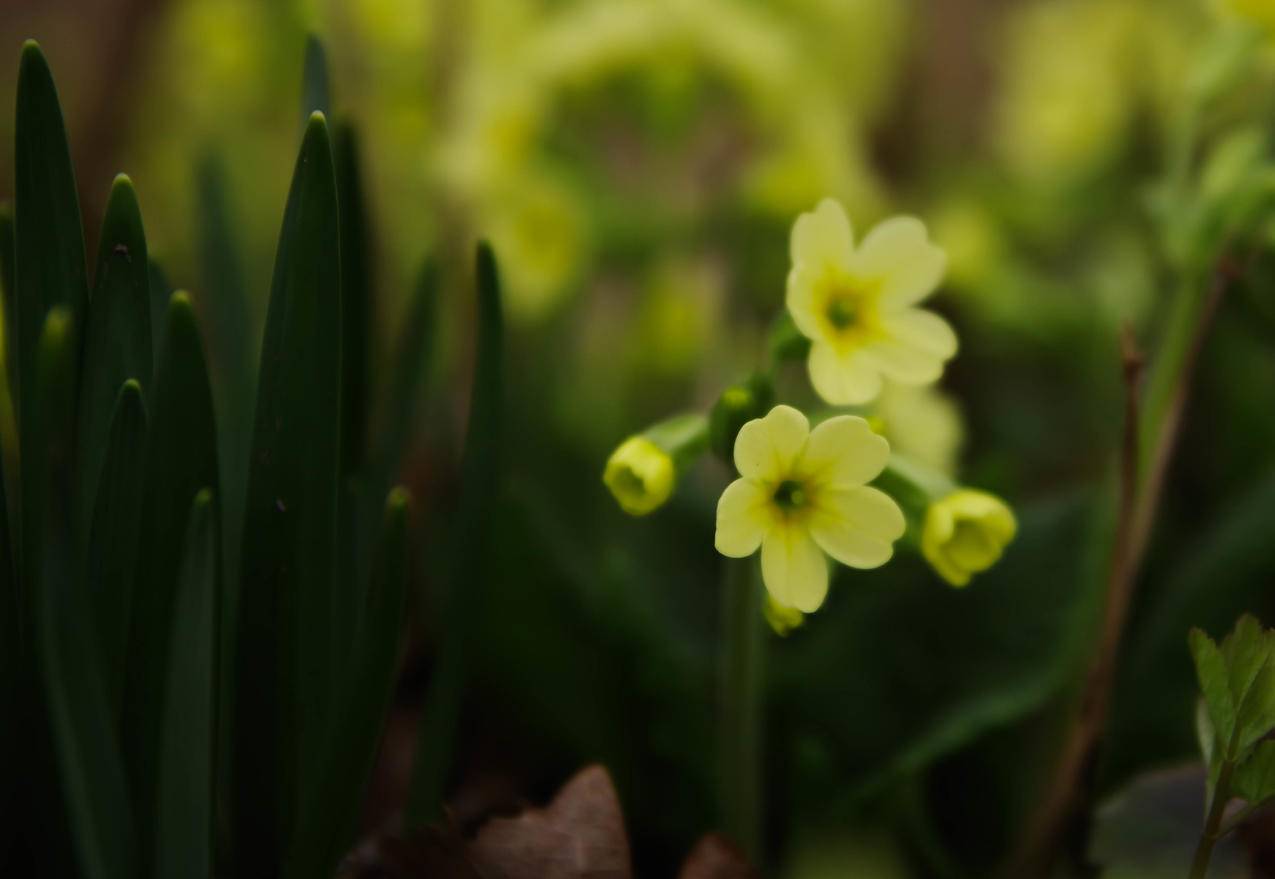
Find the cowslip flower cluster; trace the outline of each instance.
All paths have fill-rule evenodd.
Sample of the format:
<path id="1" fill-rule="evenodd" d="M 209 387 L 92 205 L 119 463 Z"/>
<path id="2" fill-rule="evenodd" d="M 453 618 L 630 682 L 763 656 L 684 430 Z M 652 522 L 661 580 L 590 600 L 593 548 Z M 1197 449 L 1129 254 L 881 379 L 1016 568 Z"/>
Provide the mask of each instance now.
<path id="1" fill-rule="evenodd" d="M 734 459 L 740 477 L 728 486 L 718 503 L 715 546 L 725 556 L 744 558 L 760 550 L 763 582 L 776 603 L 810 614 L 824 602 L 828 586 L 827 556 L 848 566 L 863 569 L 877 568 L 891 558 L 894 541 L 903 535 L 907 524 L 897 504 L 887 494 L 866 485 L 884 469 L 889 456 L 888 442 L 873 432 L 864 419 L 854 416 L 834 416 L 811 430 L 806 416 L 790 406 L 779 405 L 763 418 L 745 423 L 735 440 Z"/>
<path id="2" fill-rule="evenodd" d="M 948 323 L 934 312 L 915 307 L 936 289 L 947 262 L 943 250 L 929 242 L 924 224 L 911 217 L 895 217 L 876 226 L 857 247 L 850 222 L 840 203 L 825 198 L 814 211 L 800 216 L 793 227 L 790 246 L 792 265 L 787 281 L 786 305 L 796 326 L 811 342 L 807 363 L 812 385 L 822 398 L 834 405 L 866 404 L 879 396 L 883 377 L 907 385 L 926 385 L 940 378 L 945 362 L 957 353 L 957 338 Z"/>
<path id="3" fill-rule="evenodd" d="M 679 474 L 705 448 L 732 466 L 738 475 L 718 499 L 714 547 L 724 556 L 743 559 L 758 554 L 767 597 L 762 613 L 776 634 L 788 634 L 824 603 L 829 587 L 830 561 L 865 571 L 889 562 L 899 540 L 918 551 L 945 582 L 959 588 L 996 563 L 1018 530 L 1013 513 L 998 497 L 954 484 L 951 476 L 961 435 L 959 414 L 932 387 L 957 349 L 956 334 L 942 317 L 919 306 L 942 281 L 947 259 L 919 220 L 900 216 L 881 223 L 856 244 L 850 221 L 840 203 L 827 198 L 795 221 L 790 238 L 791 267 L 785 296 L 789 319 L 778 324 L 770 342 L 770 366 L 725 389 L 707 415 L 669 420 L 625 441 L 609 459 L 603 479 L 623 509 L 633 515 L 646 515 L 661 506 L 675 490 Z M 863 416 L 833 413 L 813 427 L 804 413 L 787 404 L 772 406 L 779 362 L 805 357 L 812 388 L 832 406 L 874 404 Z"/>

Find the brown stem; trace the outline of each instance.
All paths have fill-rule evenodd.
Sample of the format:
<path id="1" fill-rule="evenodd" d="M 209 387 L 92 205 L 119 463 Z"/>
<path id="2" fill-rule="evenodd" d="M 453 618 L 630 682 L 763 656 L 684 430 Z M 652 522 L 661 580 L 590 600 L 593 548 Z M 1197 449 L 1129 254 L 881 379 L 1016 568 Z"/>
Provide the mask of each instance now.
<path id="1" fill-rule="evenodd" d="M 1097 748 L 1106 726 L 1116 663 L 1124 627 L 1177 437 L 1191 382 L 1209 328 L 1222 295 L 1238 275 L 1235 265 L 1225 257 L 1219 264 L 1194 326 L 1190 344 L 1175 377 L 1173 397 L 1150 447 L 1151 460 L 1139 485 L 1140 453 L 1140 420 L 1139 389 L 1144 362 L 1127 327 L 1122 335 L 1123 374 L 1126 393 L 1120 471 L 1119 507 L 1099 639 L 1083 684 L 1071 729 L 1066 737 L 1044 798 L 1027 824 L 1027 830 L 1006 875 L 1021 879 L 1046 875 L 1065 837 L 1075 824 L 1087 795 Z"/>

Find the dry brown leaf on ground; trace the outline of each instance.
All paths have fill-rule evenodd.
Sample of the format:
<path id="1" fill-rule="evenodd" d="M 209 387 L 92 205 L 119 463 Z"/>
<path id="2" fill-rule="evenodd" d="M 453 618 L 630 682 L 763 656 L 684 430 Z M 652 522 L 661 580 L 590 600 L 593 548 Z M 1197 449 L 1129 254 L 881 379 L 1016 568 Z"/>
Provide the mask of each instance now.
<path id="1" fill-rule="evenodd" d="M 685 860 L 679 873 L 679 879 L 760 879 L 760 875 L 748 862 L 744 855 L 726 837 L 713 833 L 704 836 L 699 840 Z"/>

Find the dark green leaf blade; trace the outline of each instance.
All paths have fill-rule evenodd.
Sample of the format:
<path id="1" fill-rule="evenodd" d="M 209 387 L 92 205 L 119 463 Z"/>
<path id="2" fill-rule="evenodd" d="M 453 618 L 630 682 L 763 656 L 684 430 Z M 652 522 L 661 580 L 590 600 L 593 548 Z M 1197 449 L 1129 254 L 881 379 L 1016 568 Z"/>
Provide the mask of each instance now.
<path id="1" fill-rule="evenodd" d="M 213 872 L 213 839 L 214 829 L 218 624 L 220 601 L 218 586 L 219 548 L 216 511 L 211 491 L 205 489 L 196 495 L 189 513 L 173 611 L 160 755 L 155 866 L 157 879 L 210 879 Z"/>
<path id="2" fill-rule="evenodd" d="M 31 40 L 23 46 L 18 83 L 15 147 L 15 275 L 19 391 L 16 403 L 23 447 L 34 441 L 29 434 L 33 420 L 24 416 L 24 409 L 35 404 L 36 351 L 48 311 L 56 305 L 66 305 L 76 338 L 88 299 L 84 241 L 76 187 L 61 110 L 51 72 L 39 46 Z"/>
<path id="3" fill-rule="evenodd" d="M 148 255 L 140 208 L 131 180 L 121 173 L 114 181 L 105 213 L 95 276 L 94 293 L 85 319 L 77 434 L 76 536 L 82 545 L 87 542 L 117 394 L 125 380 L 146 381 L 147 388 L 153 367 Z"/>
<path id="4" fill-rule="evenodd" d="M 146 414 L 141 388 L 136 380 L 128 379 L 118 391 L 105 444 L 88 542 L 86 579 L 94 604 L 98 645 L 102 669 L 103 684 L 113 717 L 118 718 L 121 707 L 140 524 L 141 501 L 145 470 Z"/>
<path id="5" fill-rule="evenodd" d="M 338 201 L 326 121 L 317 112 L 310 119 L 296 166 L 280 237 L 263 346 L 244 523 L 239 604 L 234 721 L 234 814 L 237 867 L 273 874 L 280 870 L 295 823 L 298 800 L 322 771 L 318 755 L 335 662 L 332 617 L 336 609 L 336 535 L 339 459 L 341 361 L 341 322 Z"/>
<path id="6" fill-rule="evenodd" d="M 16 375 L 17 331 L 15 269 L 16 254 L 15 245 L 15 227 L 11 204 L 6 203 L 0 206 L 0 291 L 3 295 L 3 334 L 4 366 L 11 396 L 16 396 L 16 386 L 12 383 Z"/>
<path id="7" fill-rule="evenodd" d="M 32 572 L 40 667 L 63 794 L 73 834 L 73 845 L 83 875 L 92 879 L 134 877 L 133 833 L 128 796 L 114 725 L 99 674 L 100 664 L 95 648 L 90 604 L 76 588 L 70 527 L 72 417 L 77 360 L 73 318 L 68 308 L 59 305 L 50 311 L 37 350 L 34 390 L 40 405 L 32 408 L 31 438 L 38 444 L 28 449 L 26 478 L 40 484 L 30 495 L 39 499 L 38 507 L 28 509 L 28 533 L 39 534 L 27 544 L 37 550 Z"/>
<path id="8" fill-rule="evenodd" d="M 348 476 L 361 469 L 366 451 L 370 386 L 369 337 L 373 321 L 374 304 L 371 271 L 369 220 L 362 179 L 359 144 L 352 124 L 345 120 L 335 126 L 333 147 L 340 212 L 342 288 L 342 474 Z"/>
<path id="9" fill-rule="evenodd" d="M 171 296 L 174 290 L 161 264 L 152 257 L 149 261 L 150 324 L 152 335 L 152 346 L 153 356 L 152 377 L 157 370 L 159 354 L 162 346 L 161 334 L 165 325 L 165 317 Z"/>
<path id="10" fill-rule="evenodd" d="M 159 745 L 167 683 L 165 671 L 171 651 L 172 617 L 182 559 L 185 524 L 192 500 L 204 488 L 218 485 L 218 461 L 214 413 L 202 343 L 191 299 L 180 291 L 171 297 L 153 397 L 142 504 L 140 546 L 146 548 L 137 565 L 136 590 L 129 643 L 124 716 L 126 757 L 138 826 L 155 827 L 158 789 Z M 154 851 L 143 848 L 138 857 L 149 859 Z"/>
<path id="11" fill-rule="evenodd" d="M 301 833 L 297 836 L 289 862 L 290 877 L 330 876 L 354 837 L 361 796 L 372 769 L 376 749 L 393 694 L 402 639 L 408 575 L 408 517 L 410 498 L 403 488 L 395 488 L 386 501 L 377 555 L 350 661 L 345 666 L 338 693 L 337 708 L 324 749 L 324 773 L 302 807 Z"/>
<path id="12" fill-rule="evenodd" d="M 500 444 L 503 404 L 503 322 L 499 276 L 495 256 L 485 241 L 477 250 L 477 348 L 475 374 L 461 476 L 462 498 L 456 520 L 456 538 L 440 630 L 445 633 L 420 728 L 407 819 L 413 825 L 433 820 L 440 814 L 445 783 L 450 767 L 461 693 L 464 688 L 475 609 L 481 607 L 484 582 L 491 569 L 489 554 L 490 528 L 500 483 Z"/>

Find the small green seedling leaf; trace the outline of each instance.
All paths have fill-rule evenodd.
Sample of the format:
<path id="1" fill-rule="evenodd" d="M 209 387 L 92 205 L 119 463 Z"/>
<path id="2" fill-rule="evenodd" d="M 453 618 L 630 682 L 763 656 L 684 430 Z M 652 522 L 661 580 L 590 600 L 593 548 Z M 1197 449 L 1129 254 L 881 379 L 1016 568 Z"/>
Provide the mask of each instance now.
<path id="1" fill-rule="evenodd" d="M 1197 677 L 1212 727 L 1218 739 L 1224 743 L 1229 742 L 1235 727 L 1235 707 L 1229 684 L 1229 678 L 1226 660 L 1216 645 L 1208 635 L 1199 629 L 1192 629 L 1189 635 L 1189 644 L 1195 664 Z"/>
<path id="2" fill-rule="evenodd" d="M 205 488 L 195 496 L 188 517 L 173 609 L 160 754 L 155 864 L 157 879 L 209 879 L 213 874 L 213 834 L 214 830 L 218 623 L 220 600 L 218 585 L 219 551 L 216 509 L 211 491 Z"/>

